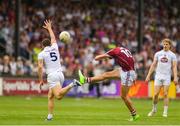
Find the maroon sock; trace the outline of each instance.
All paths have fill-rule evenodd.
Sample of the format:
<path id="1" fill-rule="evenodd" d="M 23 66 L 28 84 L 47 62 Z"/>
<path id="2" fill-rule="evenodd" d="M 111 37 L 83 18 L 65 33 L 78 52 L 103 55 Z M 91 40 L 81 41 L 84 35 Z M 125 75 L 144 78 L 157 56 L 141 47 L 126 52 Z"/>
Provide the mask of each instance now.
<path id="1" fill-rule="evenodd" d="M 136 110 L 133 110 L 131 113 L 132 116 L 135 116 L 136 114 Z"/>

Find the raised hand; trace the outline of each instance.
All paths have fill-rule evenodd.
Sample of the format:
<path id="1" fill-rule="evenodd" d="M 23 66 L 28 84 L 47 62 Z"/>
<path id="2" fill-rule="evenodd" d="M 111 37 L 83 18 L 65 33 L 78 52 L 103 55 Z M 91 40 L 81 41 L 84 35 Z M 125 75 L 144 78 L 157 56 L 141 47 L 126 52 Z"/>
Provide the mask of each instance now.
<path id="1" fill-rule="evenodd" d="M 51 27 L 52 21 L 50 20 L 45 20 L 44 23 L 43 28 L 48 29 L 46 30 L 51 29 L 52 25 Z"/>

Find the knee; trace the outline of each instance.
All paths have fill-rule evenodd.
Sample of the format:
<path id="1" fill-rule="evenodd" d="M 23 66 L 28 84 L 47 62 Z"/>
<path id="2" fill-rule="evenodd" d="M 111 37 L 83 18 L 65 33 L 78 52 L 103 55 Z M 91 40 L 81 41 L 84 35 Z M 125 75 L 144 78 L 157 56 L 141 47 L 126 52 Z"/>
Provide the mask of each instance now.
<path id="1" fill-rule="evenodd" d="M 102 76 L 105 80 L 106 77 L 106 73 L 103 73 Z"/>
<path id="2" fill-rule="evenodd" d="M 53 100 L 51 99 L 53 98 L 48 96 L 48 100 Z"/>
<path id="3" fill-rule="evenodd" d="M 158 98 L 159 93 L 158 95 L 158 93 L 153 96 L 156 98 Z"/>
<path id="4" fill-rule="evenodd" d="M 53 95 L 48 95 L 48 100 L 51 100 L 55 97 Z"/>
<path id="5" fill-rule="evenodd" d="M 123 95 L 121 96 L 122 100 L 126 100 L 127 98 L 127 97 Z"/>
<path id="6" fill-rule="evenodd" d="M 168 93 L 164 93 L 164 98 L 167 98 L 168 97 Z"/>
<path id="7" fill-rule="evenodd" d="M 59 96 L 56 96 L 57 100 L 61 100 L 63 97 L 61 95 L 57 95 Z"/>

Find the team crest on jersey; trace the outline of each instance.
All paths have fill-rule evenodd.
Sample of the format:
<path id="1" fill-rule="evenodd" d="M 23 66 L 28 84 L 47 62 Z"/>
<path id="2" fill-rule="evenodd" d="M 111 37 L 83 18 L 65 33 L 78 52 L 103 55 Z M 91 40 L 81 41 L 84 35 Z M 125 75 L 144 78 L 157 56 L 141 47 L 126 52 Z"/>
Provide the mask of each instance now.
<path id="1" fill-rule="evenodd" d="M 163 57 L 159 60 L 164 63 L 168 62 L 168 58 L 167 57 Z"/>

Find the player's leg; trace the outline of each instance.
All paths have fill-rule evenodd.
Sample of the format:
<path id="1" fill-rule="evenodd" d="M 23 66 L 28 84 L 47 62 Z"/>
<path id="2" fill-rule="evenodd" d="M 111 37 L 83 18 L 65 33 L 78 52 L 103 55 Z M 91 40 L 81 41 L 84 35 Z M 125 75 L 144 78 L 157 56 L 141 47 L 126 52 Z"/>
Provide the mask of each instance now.
<path id="1" fill-rule="evenodd" d="M 165 85 L 163 86 L 164 90 L 164 106 L 163 117 L 167 117 L 168 109 L 169 100 L 168 97 L 169 85 Z"/>
<path id="2" fill-rule="evenodd" d="M 140 116 L 136 114 L 136 111 L 134 107 L 133 106 L 132 102 L 128 96 L 128 91 L 129 93 L 130 86 L 129 86 L 122 84 L 121 89 L 121 94 L 122 92 L 121 97 L 122 99 L 129 110 L 133 118 L 132 117 L 130 121 L 133 121 L 138 119 L 139 117 Z"/>
<path id="3" fill-rule="evenodd" d="M 154 87 L 154 91 L 153 104 L 152 110 L 148 113 L 148 116 L 152 116 L 157 112 L 157 108 L 158 98 L 162 85 L 161 87 L 161 82 L 157 82 L 159 81 L 157 79 L 154 84 L 155 86 Z"/>
<path id="4" fill-rule="evenodd" d="M 156 106 L 158 102 L 158 97 L 162 86 L 155 86 L 154 91 L 154 96 L 153 100 L 154 110 L 157 110 Z"/>
<path id="5" fill-rule="evenodd" d="M 60 100 L 60 98 L 61 100 L 64 96 L 72 87 L 77 86 L 81 86 L 80 82 L 74 79 L 72 83 L 68 84 L 66 87 L 62 88 L 62 84 L 64 83 L 64 76 L 62 72 L 58 71 L 53 73 L 49 75 L 48 74 L 48 79 L 47 79 L 50 84 L 50 87 L 55 97 Z"/>
<path id="6" fill-rule="evenodd" d="M 72 83 L 71 83 L 65 87 L 62 88 L 61 84 L 59 83 L 61 82 L 57 82 L 57 84 L 53 87 L 51 88 L 53 93 L 58 100 L 61 100 L 64 96 L 65 95 L 67 94 L 72 87 L 77 86 L 81 86 L 80 82 L 74 79 Z"/>
<path id="7" fill-rule="evenodd" d="M 121 79 L 121 97 L 125 104 L 129 110 L 132 116 L 132 118 L 128 121 L 134 121 L 138 119 L 139 117 L 140 116 L 136 114 L 136 111 L 129 97 L 128 98 L 128 94 L 130 87 L 136 79 L 136 75 L 135 71 L 126 71 L 126 72 L 120 69 L 119 70 L 119 75 Z"/>
<path id="8" fill-rule="evenodd" d="M 67 87 L 62 88 L 62 87 L 59 83 L 58 85 L 59 82 L 53 87 L 52 88 L 53 93 L 58 100 L 61 100 L 64 96 L 73 86 L 74 85 L 70 85 L 72 84 L 65 86 Z"/>
<path id="9" fill-rule="evenodd" d="M 93 82 L 91 83 L 102 81 L 108 79 L 119 78 L 119 69 L 115 69 L 115 70 L 107 72 L 104 72 L 103 74 L 96 76 L 92 77 L 88 77 L 84 76 L 80 70 L 79 71 L 79 75 L 80 83 L 82 84 L 86 83 L 90 83 Z"/>
<path id="10" fill-rule="evenodd" d="M 48 113 L 47 120 L 52 120 L 53 116 L 54 104 L 54 96 L 51 88 L 50 87 L 48 94 Z"/>
<path id="11" fill-rule="evenodd" d="M 135 110 L 130 99 L 127 95 L 129 91 L 129 88 L 131 87 L 124 85 L 122 85 L 121 88 L 121 94 L 122 92 L 121 97 L 123 101 L 124 101 L 130 112 L 136 111 Z M 133 114 L 132 112 L 131 114 Z"/>

